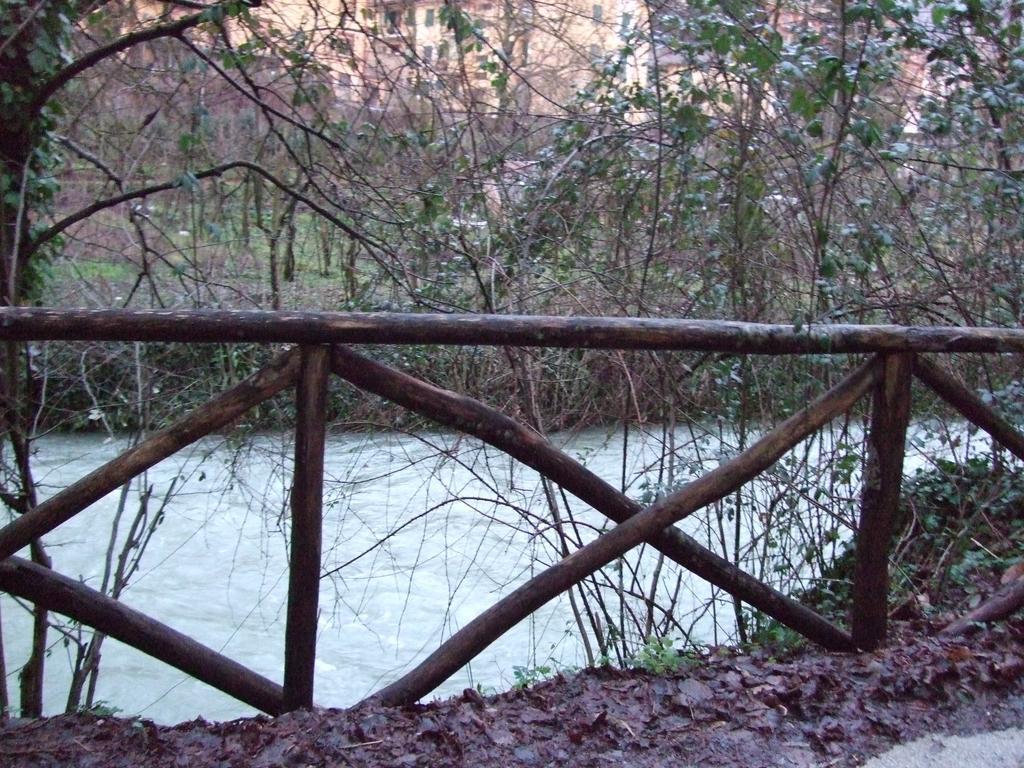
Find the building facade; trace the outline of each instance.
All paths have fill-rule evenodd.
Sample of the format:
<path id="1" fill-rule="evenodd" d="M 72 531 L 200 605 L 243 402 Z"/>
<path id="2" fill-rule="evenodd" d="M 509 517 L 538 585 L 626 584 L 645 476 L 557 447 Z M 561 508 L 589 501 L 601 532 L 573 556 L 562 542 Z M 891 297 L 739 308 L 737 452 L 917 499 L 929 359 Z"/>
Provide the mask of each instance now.
<path id="1" fill-rule="evenodd" d="M 348 63 L 339 68 L 338 97 L 383 109 L 397 99 L 407 106 L 417 99 L 454 103 L 471 102 L 479 108 L 516 109 L 541 115 L 561 112 L 574 93 L 605 72 L 629 82 L 642 82 L 646 75 L 645 31 L 644 5 L 635 0 L 469 0 L 444 3 L 437 0 L 358 0 L 346 17 L 345 32 L 352 52 Z"/>

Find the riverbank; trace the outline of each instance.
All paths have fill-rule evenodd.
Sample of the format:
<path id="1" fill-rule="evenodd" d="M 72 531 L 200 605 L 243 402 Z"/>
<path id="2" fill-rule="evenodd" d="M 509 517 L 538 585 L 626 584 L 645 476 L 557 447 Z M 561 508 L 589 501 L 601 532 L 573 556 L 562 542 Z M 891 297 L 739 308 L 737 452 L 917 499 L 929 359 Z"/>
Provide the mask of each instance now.
<path id="1" fill-rule="evenodd" d="M 453 766 L 572 766 L 698 764 L 705 768 L 764 768 L 812 766 L 854 766 L 894 745 L 934 732 L 965 734 L 1015 726 L 1024 721 L 1024 621 L 1017 620 L 961 638 L 939 639 L 928 635 L 934 628 L 920 622 L 896 624 L 890 647 L 876 653 L 843 655 L 809 650 L 782 656 L 767 647 L 746 655 L 721 649 L 671 675 L 658 676 L 636 671 L 597 669 L 486 698 L 470 688 L 460 698 L 394 710 L 366 705 L 347 710 L 314 710 L 271 719 L 261 717 L 216 724 L 198 720 L 174 726 L 157 726 L 148 720 L 72 715 L 12 724 L 0 730 L 0 758 L 11 768 L 157 766 Z"/>

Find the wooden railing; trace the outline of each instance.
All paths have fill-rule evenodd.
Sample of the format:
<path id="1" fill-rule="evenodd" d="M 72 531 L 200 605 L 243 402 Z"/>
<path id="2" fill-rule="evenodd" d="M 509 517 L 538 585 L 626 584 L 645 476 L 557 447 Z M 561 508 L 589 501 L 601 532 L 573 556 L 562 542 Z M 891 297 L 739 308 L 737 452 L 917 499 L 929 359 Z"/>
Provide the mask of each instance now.
<path id="1" fill-rule="evenodd" d="M 427 694 L 523 618 L 644 541 L 690 571 L 830 650 L 873 649 L 884 641 L 887 627 L 888 556 L 899 495 L 914 376 L 1023 461 L 1024 437 L 941 368 L 918 353 L 1024 353 L 1024 331 L 1012 329 L 832 325 L 803 327 L 692 320 L 332 313 L 181 311 L 94 311 L 0 308 L 0 341 L 59 340 L 287 343 L 297 345 L 255 374 L 13 520 L 0 531 L 0 588 L 104 632 L 265 712 L 276 714 L 312 705 L 321 553 L 322 493 L 328 375 L 333 374 L 443 425 L 469 434 L 508 453 L 617 523 L 615 527 L 529 580 L 454 634 L 420 665 L 373 696 L 385 704 L 410 703 Z M 283 686 L 273 682 L 176 631 L 77 582 L 14 554 L 174 452 L 232 423 L 247 410 L 290 387 L 295 387 L 297 406 L 295 464 L 291 497 L 292 531 Z M 529 428 L 472 398 L 435 387 L 361 355 L 344 345 L 361 343 L 531 346 L 714 351 L 737 354 L 866 354 L 870 356 L 836 386 L 773 429 L 739 455 L 645 509 Z M 681 519 L 735 491 L 870 392 L 872 403 L 856 554 L 850 633 L 723 559 L 675 527 Z"/>

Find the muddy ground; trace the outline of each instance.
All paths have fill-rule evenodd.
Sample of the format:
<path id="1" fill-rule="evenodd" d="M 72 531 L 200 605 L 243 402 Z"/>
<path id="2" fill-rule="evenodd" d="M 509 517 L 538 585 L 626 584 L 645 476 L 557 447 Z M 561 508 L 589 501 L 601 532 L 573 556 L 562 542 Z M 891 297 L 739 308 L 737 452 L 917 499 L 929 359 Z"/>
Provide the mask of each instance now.
<path id="1" fill-rule="evenodd" d="M 874 654 L 844 655 L 805 651 L 782 656 L 767 649 L 744 655 L 721 649 L 667 677 L 612 669 L 589 670 L 567 678 L 560 677 L 526 689 L 484 698 L 472 689 L 453 699 L 400 710 L 364 705 L 351 710 L 323 710 L 221 723 L 198 721 L 162 727 L 145 720 L 77 715 L 14 723 L 0 729 L 0 766 L 34 766 L 184 766 L 191 768 L 250 766 L 502 766 L 652 766 L 756 768 L 791 766 L 853 766 L 895 744 L 931 732 L 966 733 L 1024 725 L 1024 621 L 1019 620 L 953 640 L 920 636 L 930 630 L 922 624 L 902 624 L 888 649 Z"/>

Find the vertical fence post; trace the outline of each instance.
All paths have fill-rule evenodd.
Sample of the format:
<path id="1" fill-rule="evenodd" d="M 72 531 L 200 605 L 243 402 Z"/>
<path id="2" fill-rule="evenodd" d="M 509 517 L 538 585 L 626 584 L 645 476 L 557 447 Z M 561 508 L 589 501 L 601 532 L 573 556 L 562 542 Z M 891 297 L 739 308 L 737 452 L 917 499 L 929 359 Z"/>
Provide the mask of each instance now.
<path id="1" fill-rule="evenodd" d="M 856 538 L 851 635 L 855 645 L 863 650 L 874 650 L 884 641 L 887 627 L 887 601 L 889 582 L 888 557 L 900 496 L 906 434 L 909 418 L 911 398 L 910 388 L 913 355 L 890 353 L 883 356 L 883 374 L 874 390 L 864 473 L 861 512 Z"/>
<path id="2" fill-rule="evenodd" d="M 291 494 L 291 535 L 289 585 L 285 640 L 284 711 L 313 706 L 313 697 L 320 569 L 321 563 L 323 475 L 329 349 L 325 346 L 303 347 L 300 377 L 296 391 L 297 413 L 294 470 Z"/>

